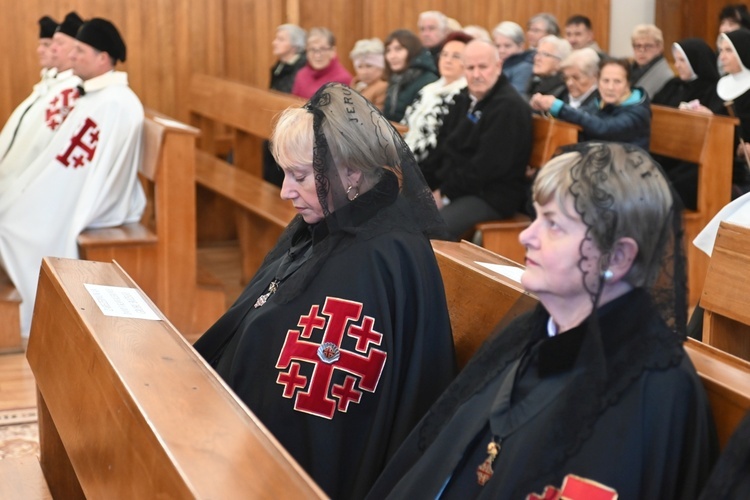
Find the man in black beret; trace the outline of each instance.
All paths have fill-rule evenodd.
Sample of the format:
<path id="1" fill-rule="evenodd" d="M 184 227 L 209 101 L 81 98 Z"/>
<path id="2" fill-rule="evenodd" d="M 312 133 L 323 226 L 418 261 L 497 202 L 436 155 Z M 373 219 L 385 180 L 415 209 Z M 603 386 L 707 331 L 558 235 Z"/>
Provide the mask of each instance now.
<path id="1" fill-rule="evenodd" d="M 84 228 L 114 226 L 139 221 L 145 207 L 145 197 L 137 177 L 140 160 L 144 111 L 139 99 L 129 87 L 127 74 L 114 69 L 116 62 L 126 60 L 126 45 L 113 23 L 103 19 L 90 19 L 79 28 L 71 55 L 72 70 L 82 79 L 81 95 L 51 141 L 11 184 L 0 188 L 0 261 L 22 297 L 21 314 L 22 334 L 28 335 L 40 262 L 44 255 L 78 258 L 76 237 Z"/>

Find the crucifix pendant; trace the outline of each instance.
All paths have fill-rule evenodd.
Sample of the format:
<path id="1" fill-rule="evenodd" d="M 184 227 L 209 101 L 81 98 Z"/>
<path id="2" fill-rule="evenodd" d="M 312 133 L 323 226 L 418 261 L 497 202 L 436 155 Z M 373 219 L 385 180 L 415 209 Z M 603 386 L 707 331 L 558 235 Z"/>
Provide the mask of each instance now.
<path id="1" fill-rule="evenodd" d="M 267 292 L 259 296 L 254 305 L 254 308 L 258 308 L 263 306 L 267 301 L 270 296 L 277 291 L 280 281 L 275 279 L 269 284 Z"/>
<path id="2" fill-rule="evenodd" d="M 488 456 L 477 468 L 476 472 L 477 476 L 477 481 L 480 486 L 484 486 L 491 478 L 493 474 L 492 464 L 498 455 L 501 447 L 499 442 L 497 442 L 494 437 L 487 446 L 487 450 Z"/>

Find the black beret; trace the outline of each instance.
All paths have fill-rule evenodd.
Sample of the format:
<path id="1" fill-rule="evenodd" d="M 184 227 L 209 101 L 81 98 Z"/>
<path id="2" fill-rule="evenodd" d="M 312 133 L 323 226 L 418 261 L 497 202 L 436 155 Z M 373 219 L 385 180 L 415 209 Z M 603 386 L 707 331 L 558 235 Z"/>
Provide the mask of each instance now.
<path id="1" fill-rule="evenodd" d="M 76 36 L 77 40 L 103 52 L 107 52 L 114 60 L 126 61 L 126 47 L 124 42 L 115 26 L 110 21 L 99 18 L 93 18 L 82 25 Z"/>
<path id="2" fill-rule="evenodd" d="M 83 20 L 76 12 L 72 11 L 66 15 L 64 21 L 58 26 L 57 31 L 67 35 L 75 38 L 79 29 L 83 23 Z"/>
<path id="3" fill-rule="evenodd" d="M 49 16 L 44 16 L 37 21 L 40 27 L 39 39 L 47 38 L 51 38 L 55 32 L 59 24 Z"/>

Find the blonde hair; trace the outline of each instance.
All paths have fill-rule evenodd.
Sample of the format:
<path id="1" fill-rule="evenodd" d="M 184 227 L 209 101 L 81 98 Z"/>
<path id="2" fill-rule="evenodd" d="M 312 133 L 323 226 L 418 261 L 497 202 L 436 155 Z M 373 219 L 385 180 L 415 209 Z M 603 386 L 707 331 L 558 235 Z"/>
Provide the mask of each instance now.
<path id="1" fill-rule="evenodd" d="M 631 41 L 635 41 L 636 38 L 649 38 L 655 41 L 655 42 L 659 47 L 663 47 L 663 35 L 661 30 L 656 26 L 652 24 L 639 24 L 634 27 L 631 37 Z"/>

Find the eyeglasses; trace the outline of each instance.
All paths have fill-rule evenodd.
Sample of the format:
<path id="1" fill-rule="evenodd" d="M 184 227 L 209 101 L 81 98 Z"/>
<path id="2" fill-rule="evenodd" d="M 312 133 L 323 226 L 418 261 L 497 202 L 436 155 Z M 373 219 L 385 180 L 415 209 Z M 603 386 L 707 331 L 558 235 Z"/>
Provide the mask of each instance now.
<path id="1" fill-rule="evenodd" d="M 537 54 L 543 57 L 551 58 L 560 60 L 562 58 L 552 53 L 551 53 L 543 51 L 537 51 Z"/>
<path id="2" fill-rule="evenodd" d="M 656 48 L 656 46 L 657 45 L 648 43 L 644 44 L 639 44 L 634 43 L 632 46 L 634 51 L 645 51 L 652 50 Z"/>
<path id="3" fill-rule="evenodd" d="M 318 55 L 326 53 L 332 49 L 332 47 L 324 47 L 320 48 L 309 48 L 305 51 L 309 54 Z"/>

